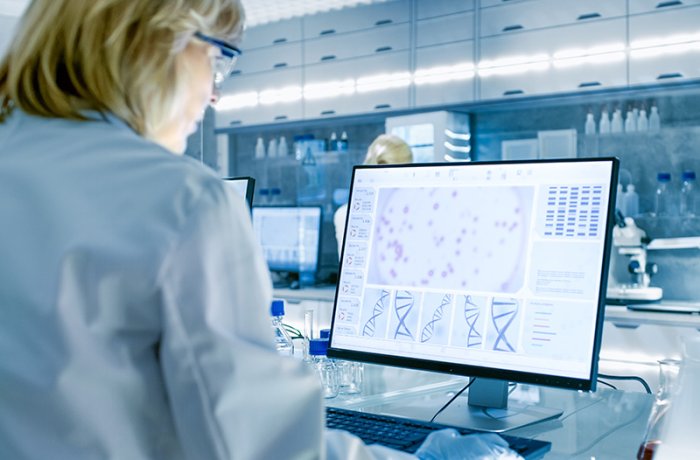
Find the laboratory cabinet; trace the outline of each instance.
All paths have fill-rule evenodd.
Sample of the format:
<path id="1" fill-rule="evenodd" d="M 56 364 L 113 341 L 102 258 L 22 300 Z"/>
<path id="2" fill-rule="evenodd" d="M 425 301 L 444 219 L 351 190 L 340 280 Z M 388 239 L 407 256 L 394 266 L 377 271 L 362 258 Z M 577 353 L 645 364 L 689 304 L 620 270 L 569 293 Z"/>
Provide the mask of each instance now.
<path id="1" fill-rule="evenodd" d="M 475 0 L 432 0 L 430 1 L 417 1 L 417 19 L 419 20 L 468 11 L 473 11 L 475 6 Z"/>
<path id="2" fill-rule="evenodd" d="M 700 48 L 697 41 L 690 44 L 685 36 L 697 34 L 700 21 L 700 6 L 672 9 L 633 16 L 629 18 L 629 35 L 630 45 L 629 70 L 630 74 L 629 79 L 630 84 L 662 82 L 700 77 Z M 653 46 L 657 44 L 661 44 L 665 41 L 668 46 Z"/>
<path id="3" fill-rule="evenodd" d="M 301 93 L 302 89 L 302 67 L 287 69 L 282 69 L 250 75 L 242 75 L 234 77 L 226 81 L 222 90 L 223 94 L 243 94 L 256 91 L 258 95 L 259 105 L 252 107 L 246 107 L 217 112 L 217 127 L 263 124 L 301 119 L 303 114 Z M 274 103 L 270 103 L 272 98 L 287 100 Z"/>
<path id="4" fill-rule="evenodd" d="M 262 72 L 291 67 L 298 67 L 302 65 L 302 44 L 299 42 L 295 43 L 286 43 L 281 45 L 256 49 L 248 51 L 247 50 L 238 58 L 234 72 L 234 75 L 246 75 L 252 73 Z"/>
<path id="5" fill-rule="evenodd" d="M 629 0 L 629 14 L 632 15 L 656 11 L 657 12 L 681 8 L 687 6 L 700 6 L 700 0 Z"/>
<path id="6" fill-rule="evenodd" d="M 246 52 L 253 49 L 278 45 L 294 42 L 298 42 L 302 40 L 302 21 L 299 17 L 256 26 L 247 28 L 243 35 L 241 46 Z"/>
<path id="7" fill-rule="evenodd" d="M 482 8 L 480 12 L 480 36 L 485 37 L 506 34 L 516 31 L 535 30 L 550 27 L 608 19 L 626 17 L 626 0 L 595 0 L 591 1 L 569 0 L 534 0 L 527 2 L 506 2 L 501 6 L 490 8 Z"/>
<path id="8" fill-rule="evenodd" d="M 409 71 L 410 55 L 409 51 L 383 53 L 379 55 L 334 62 L 328 62 L 305 67 L 307 85 L 323 82 L 339 82 L 354 78 L 357 82 L 357 92 L 348 95 L 317 99 L 311 98 L 304 101 L 304 118 L 314 118 L 391 110 L 407 108 L 409 104 L 409 88 L 410 84 Z M 392 81 L 374 80 L 391 75 Z"/>
<path id="9" fill-rule="evenodd" d="M 474 44 L 472 40 L 464 41 L 428 47 L 418 48 L 416 52 L 416 75 L 437 68 L 449 66 L 458 66 L 463 65 L 464 69 L 456 69 L 450 77 L 443 79 L 438 78 L 431 82 L 429 76 L 424 83 L 417 76 L 415 80 L 415 106 L 431 106 L 473 101 L 475 96 L 475 80 L 474 73 L 467 70 L 470 66 L 474 66 Z"/>
<path id="10" fill-rule="evenodd" d="M 374 4 L 355 8 L 316 14 L 304 18 L 303 25 L 303 38 L 307 39 L 344 33 L 396 24 L 409 22 L 410 16 L 410 0 L 397 0 L 389 2 Z"/>
<path id="11" fill-rule="evenodd" d="M 405 23 L 401 24 L 394 24 L 383 27 L 339 35 L 332 35 L 304 41 L 304 64 L 309 65 L 330 61 L 339 60 L 384 53 L 391 51 L 399 51 L 408 50 L 410 45 L 410 24 Z"/>
<path id="12" fill-rule="evenodd" d="M 566 60 L 550 59 L 577 48 L 583 43 L 590 48 L 618 43 L 623 47 L 626 40 L 626 20 L 622 18 L 583 24 L 577 24 L 528 32 L 519 32 L 514 35 L 490 37 L 481 40 L 481 61 L 497 62 L 506 59 L 523 58 L 523 63 L 506 67 L 492 69 L 491 73 L 481 72 L 481 99 L 490 99 L 512 96 L 528 95 L 623 86 L 627 85 L 626 58 L 624 51 L 609 55 L 604 58 L 592 56 Z"/>
<path id="13" fill-rule="evenodd" d="M 416 48 L 459 41 L 470 40 L 474 38 L 474 12 L 467 12 L 418 21 L 416 28 Z M 462 60 L 462 56 L 456 55 L 453 57 L 457 61 Z"/>

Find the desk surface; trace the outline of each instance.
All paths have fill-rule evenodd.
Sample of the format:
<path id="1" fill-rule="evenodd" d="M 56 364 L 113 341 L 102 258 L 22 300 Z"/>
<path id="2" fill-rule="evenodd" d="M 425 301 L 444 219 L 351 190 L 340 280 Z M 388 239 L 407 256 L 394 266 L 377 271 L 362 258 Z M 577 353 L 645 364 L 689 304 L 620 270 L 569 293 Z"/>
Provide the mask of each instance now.
<path id="1" fill-rule="evenodd" d="M 511 431 L 507 434 L 552 442 L 552 450 L 546 455 L 545 459 L 633 459 L 642 440 L 653 397 L 644 393 L 618 391 L 602 389 L 594 393 L 589 393 L 525 385 L 520 385 L 510 398 L 522 401 L 540 401 L 536 404 L 557 408 L 565 412 L 559 419 Z M 354 396 L 343 396 L 326 402 L 331 406 L 429 420 L 438 409 L 459 389 L 466 384 L 466 379 L 440 374 L 379 366 L 365 365 L 365 387 L 362 394 Z M 467 408 L 465 397 L 459 397 L 435 420 L 440 423 L 460 426 Z"/>

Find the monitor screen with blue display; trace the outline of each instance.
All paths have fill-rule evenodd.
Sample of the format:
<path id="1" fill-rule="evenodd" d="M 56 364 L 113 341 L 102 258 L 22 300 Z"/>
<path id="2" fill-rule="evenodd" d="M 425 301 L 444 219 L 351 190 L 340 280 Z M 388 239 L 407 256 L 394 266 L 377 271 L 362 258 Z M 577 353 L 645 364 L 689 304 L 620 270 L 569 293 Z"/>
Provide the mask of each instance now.
<path id="1" fill-rule="evenodd" d="M 371 166 L 354 167 L 338 288 L 335 300 L 329 356 L 493 379 L 540 384 L 586 390 L 594 388 L 601 337 L 611 229 L 618 165 L 615 159 L 490 162 Z"/>
<path id="2" fill-rule="evenodd" d="M 271 271 L 301 273 L 314 275 L 318 267 L 321 225 L 321 207 L 315 206 L 294 207 L 288 206 L 266 206 L 253 208 L 253 225 L 264 252 L 264 256 Z"/>

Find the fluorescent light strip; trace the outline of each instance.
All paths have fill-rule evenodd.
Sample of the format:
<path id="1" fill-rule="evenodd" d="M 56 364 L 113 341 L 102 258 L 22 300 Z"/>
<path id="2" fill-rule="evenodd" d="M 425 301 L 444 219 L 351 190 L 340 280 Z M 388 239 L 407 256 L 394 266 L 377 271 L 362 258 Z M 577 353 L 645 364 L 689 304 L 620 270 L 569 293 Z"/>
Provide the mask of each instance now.
<path id="1" fill-rule="evenodd" d="M 336 81 L 308 84 L 304 86 L 303 95 L 304 99 L 309 100 L 314 100 L 330 98 L 346 95 L 351 95 L 355 93 L 356 89 L 356 84 L 354 78 L 341 81 Z"/>
<path id="2" fill-rule="evenodd" d="M 240 93 L 222 96 L 220 100 L 216 104 L 216 110 L 219 111 L 235 110 L 235 109 L 255 107 L 258 105 L 258 92 L 247 92 L 245 93 Z"/>
<path id="3" fill-rule="evenodd" d="M 621 51 L 622 52 L 616 52 L 604 54 L 584 56 L 573 58 L 557 59 L 553 61 L 553 66 L 557 68 L 564 68 L 587 64 L 602 64 L 623 61 L 626 57 L 626 53 Z"/>
<path id="4" fill-rule="evenodd" d="M 272 89 L 261 91 L 259 94 L 259 101 L 261 105 L 272 105 L 280 103 L 286 103 L 295 102 L 302 99 L 302 88 L 298 86 L 288 86 L 278 89 Z"/>
<path id="5" fill-rule="evenodd" d="M 467 141 L 471 140 L 471 134 L 469 133 L 464 134 L 462 133 L 458 133 L 454 132 L 447 128 L 444 131 L 446 135 L 450 138 L 458 140 Z"/>
<path id="6" fill-rule="evenodd" d="M 357 93 L 364 93 L 381 90 L 408 87 L 411 83 L 411 74 L 407 72 L 400 72 L 402 73 L 385 74 L 381 74 L 368 77 L 364 77 L 357 79 L 356 86 Z"/>
<path id="7" fill-rule="evenodd" d="M 700 42 L 691 42 L 689 43 L 684 43 L 671 45 L 667 45 L 641 49 L 634 49 L 630 51 L 630 58 L 649 58 L 664 55 L 676 55 L 700 50 Z"/>
<path id="8" fill-rule="evenodd" d="M 443 83 L 451 81 L 456 81 L 469 79 L 475 77 L 475 72 L 473 63 L 463 63 L 449 66 L 441 66 L 416 70 L 413 80 L 415 85 L 434 84 Z"/>
<path id="9" fill-rule="evenodd" d="M 695 33 L 693 34 L 678 34 L 665 37 L 660 37 L 646 38 L 632 42 L 630 45 L 630 49 L 635 50 L 637 49 L 650 48 L 662 46 L 673 45 L 700 41 L 700 33 Z"/>

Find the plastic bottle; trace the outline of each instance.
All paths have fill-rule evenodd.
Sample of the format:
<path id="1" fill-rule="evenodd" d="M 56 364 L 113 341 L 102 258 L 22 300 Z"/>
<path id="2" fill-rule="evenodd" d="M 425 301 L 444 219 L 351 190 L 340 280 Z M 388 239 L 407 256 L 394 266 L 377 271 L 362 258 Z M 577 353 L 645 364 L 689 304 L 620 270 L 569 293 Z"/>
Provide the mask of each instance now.
<path id="1" fill-rule="evenodd" d="M 343 131 L 340 139 L 338 142 L 338 149 L 336 149 L 340 152 L 347 152 L 349 147 L 348 134 L 344 131 Z"/>
<path id="2" fill-rule="evenodd" d="M 611 124 L 611 133 L 616 134 L 622 133 L 623 129 L 623 123 L 621 111 L 620 109 L 616 109 L 613 114 Z"/>
<path id="3" fill-rule="evenodd" d="M 269 141 L 267 153 L 268 158 L 272 158 L 276 157 L 278 152 L 276 151 L 278 150 L 277 145 L 277 141 L 274 137 Z"/>
<path id="4" fill-rule="evenodd" d="M 627 217 L 636 217 L 639 213 L 639 196 L 635 190 L 635 186 L 633 184 L 629 184 L 624 194 L 623 201 L 623 207 L 624 209 L 623 214 Z"/>
<path id="5" fill-rule="evenodd" d="M 329 150 L 332 151 L 337 151 L 338 149 L 338 141 L 336 132 L 332 132 L 329 142 Z"/>
<path id="6" fill-rule="evenodd" d="M 649 124 L 647 115 L 646 111 L 643 107 L 639 112 L 639 116 L 637 120 L 637 131 L 640 132 L 647 132 L 649 128 Z"/>
<path id="7" fill-rule="evenodd" d="M 594 117 L 593 113 L 589 112 L 586 117 L 585 128 L 585 134 L 588 135 L 592 135 L 596 134 Z"/>
<path id="8" fill-rule="evenodd" d="M 610 132 L 611 128 L 610 123 L 610 119 L 607 111 L 603 109 L 599 123 L 599 134 L 603 135 L 611 133 Z"/>
<path id="9" fill-rule="evenodd" d="M 625 123 L 624 125 L 625 133 L 633 133 L 637 131 L 636 120 L 634 114 L 632 110 L 628 110 L 628 111 L 626 115 Z"/>
<path id="10" fill-rule="evenodd" d="M 657 217 L 668 217 L 671 213 L 671 192 L 669 188 L 671 179 L 670 173 L 661 172 L 657 174 L 657 188 L 655 193 L 654 210 L 654 215 Z"/>
<path id="11" fill-rule="evenodd" d="M 317 165 L 315 157 L 308 146 L 301 162 L 301 167 L 298 171 L 297 204 L 321 203 L 325 198 L 325 186 L 323 178 L 323 173 Z"/>
<path id="12" fill-rule="evenodd" d="M 682 174 L 682 184 L 680 192 L 680 199 L 679 208 L 681 217 L 686 218 L 690 218 L 695 217 L 696 208 L 695 189 L 695 184 L 696 176 L 694 171 L 684 171 Z"/>
<path id="13" fill-rule="evenodd" d="M 338 396 L 339 390 L 338 373 L 334 362 L 326 357 L 328 345 L 328 339 L 311 339 L 309 342 L 309 353 L 310 363 L 317 373 L 321 382 L 323 397 L 329 399 Z"/>
<path id="14" fill-rule="evenodd" d="M 616 199 L 615 204 L 616 210 L 618 210 L 624 214 L 624 202 L 623 204 L 624 197 L 623 188 L 622 184 L 618 184 L 617 187 Z"/>
<path id="15" fill-rule="evenodd" d="M 263 159 L 265 156 L 265 149 L 264 142 L 262 138 L 263 137 L 258 137 L 255 148 L 255 158 L 258 159 Z"/>
<path id="16" fill-rule="evenodd" d="M 651 133 L 658 133 L 660 130 L 660 115 L 656 106 L 652 106 L 651 111 L 649 116 L 648 131 Z"/>
<path id="17" fill-rule="evenodd" d="M 281 136 L 278 143 L 277 150 L 277 156 L 280 157 L 284 157 L 288 156 L 289 152 L 288 146 L 286 140 L 285 136 Z"/>
<path id="18" fill-rule="evenodd" d="M 270 309 L 272 320 L 272 326 L 274 334 L 275 346 L 279 353 L 286 356 L 293 356 L 294 352 L 294 347 L 293 342 L 283 325 L 283 317 L 285 312 L 284 307 L 284 300 L 273 300 Z"/>

